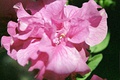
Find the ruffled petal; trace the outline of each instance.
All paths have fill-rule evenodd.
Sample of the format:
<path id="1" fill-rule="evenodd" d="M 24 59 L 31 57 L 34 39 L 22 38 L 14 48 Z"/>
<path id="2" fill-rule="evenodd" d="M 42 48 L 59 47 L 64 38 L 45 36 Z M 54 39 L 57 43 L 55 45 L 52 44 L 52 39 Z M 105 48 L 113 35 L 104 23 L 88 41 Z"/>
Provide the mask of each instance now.
<path id="1" fill-rule="evenodd" d="M 27 64 L 29 59 L 31 58 L 32 59 L 36 59 L 38 57 L 37 50 L 38 52 L 39 42 L 34 42 L 36 43 L 30 43 L 30 45 L 28 45 L 28 47 L 21 49 L 16 53 L 17 55 L 17 59 L 19 64 L 23 66 L 25 66 L 25 64 Z M 26 42 L 26 44 L 27 44 L 27 43 Z"/>
<path id="2" fill-rule="evenodd" d="M 45 66 L 43 61 L 38 61 L 28 69 L 30 70 L 28 71 L 33 71 L 35 69 L 39 69 L 39 71 L 37 75 L 36 76 L 39 80 L 43 80 L 43 75 L 45 72 Z"/>
<path id="3" fill-rule="evenodd" d="M 16 29 L 18 26 L 18 24 L 16 22 L 10 21 L 7 26 L 7 32 L 10 34 L 8 35 L 14 36 L 12 35 L 16 35 Z"/>
<path id="4" fill-rule="evenodd" d="M 90 1 L 83 4 L 82 8 L 80 8 L 80 12 L 82 13 L 78 14 L 80 18 L 84 20 L 87 19 L 89 20 L 89 18 L 94 18 L 98 17 L 99 20 L 100 14 L 98 10 L 97 11 L 98 6 L 97 8 L 98 5 L 94 2 L 96 1 L 91 0 Z"/>
<path id="5" fill-rule="evenodd" d="M 3 36 L 1 39 L 1 43 L 3 47 L 7 50 L 7 54 L 12 58 L 15 60 L 18 59 L 16 57 L 16 53 L 17 51 L 15 49 L 11 50 L 11 46 L 14 42 L 12 38 L 7 36 Z"/>
<path id="6" fill-rule="evenodd" d="M 3 47 L 7 50 L 11 49 L 10 48 L 11 37 L 5 36 L 4 35 L 1 39 L 1 43 Z"/>
<path id="7" fill-rule="evenodd" d="M 47 66 L 49 56 L 45 53 L 43 52 L 38 52 L 39 56 L 38 55 L 37 59 L 33 60 L 32 58 L 31 61 L 31 68 L 30 66 L 29 71 L 32 71 L 38 69 L 39 71 L 37 75 L 36 73 L 36 78 L 41 79 L 39 80 L 43 80 L 44 76 L 44 75 L 46 72 L 46 64 Z"/>
<path id="8" fill-rule="evenodd" d="M 24 40 L 30 37 L 32 37 L 41 38 L 43 33 L 44 33 L 43 27 L 42 23 L 43 25 L 43 21 L 40 19 L 33 17 L 27 17 L 19 19 L 19 25 L 17 29 L 18 33 L 13 37 L 16 37 L 20 39 Z"/>
<path id="9" fill-rule="evenodd" d="M 88 37 L 85 41 L 88 45 L 93 46 L 97 44 L 98 44 L 104 40 L 107 34 L 107 15 L 104 9 L 103 8 L 100 12 L 100 14 L 102 17 L 102 18 L 98 26 L 96 27 L 89 26 L 89 31 L 90 33 Z"/>
<path id="10" fill-rule="evenodd" d="M 18 3 L 12 7 L 16 9 L 18 19 L 23 17 L 27 17 L 30 16 L 24 9 L 22 3 Z"/>

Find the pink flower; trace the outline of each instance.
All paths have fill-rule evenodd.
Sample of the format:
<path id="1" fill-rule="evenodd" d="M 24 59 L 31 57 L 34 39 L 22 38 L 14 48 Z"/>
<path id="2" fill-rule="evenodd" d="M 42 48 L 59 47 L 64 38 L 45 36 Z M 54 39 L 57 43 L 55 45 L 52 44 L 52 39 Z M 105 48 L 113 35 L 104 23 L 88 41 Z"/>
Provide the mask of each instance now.
<path id="1" fill-rule="evenodd" d="M 86 63 L 86 62 L 88 58 L 89 54 L 86 50 L 90 47 L 88 46 L 93 46 L 100 43 L 105 37 L 107 32 L 107 27 L 106 20 L 107 16 L 104 10 L 105 9 L 103 9 L 99 11 L 96 9 L 100 7 L 92 0 L 88 2 L 83 4 L 82 8 L 74 7 L 76 6 L 65 5 L 65 1 L 57 0 L 52 2 L 48 4 L 46 3 L 43 7 L 39 7 L 39 9 L 34 8 L 36 7 L 30 8 L 30 9 L 32 13 L 31 15 L 26 12 L 23 7 L 21 3 L 16 4 L 14 7 L 17 13 L 18 21 L 17 23 L 12 21 L 11 20 L 8 24 L 8 32 L 10 36 L 3 36 L 1 41 L 3 45 L 8 52 L 8 55 L 14 59 L 18 61 L 19 64 L 23 66 L 27 64 L 30 60 L 31 66 L 29 70 L 30 71 L 34 70 L 35 69 L 39 69 L 39 73 L 35 76 L 41 80 L 44 78 L 51 80 L 63 80 L 70 74 L 76 72 L 82 75 L 83 75 L 89 72 L 90 70 Z"/>
<path id="2" fill-rule="evenodd" d="M 92 80 L 106 80 L 108 79 L 103 79 L 96 75 L 93 75 L 91 79 Z"/>

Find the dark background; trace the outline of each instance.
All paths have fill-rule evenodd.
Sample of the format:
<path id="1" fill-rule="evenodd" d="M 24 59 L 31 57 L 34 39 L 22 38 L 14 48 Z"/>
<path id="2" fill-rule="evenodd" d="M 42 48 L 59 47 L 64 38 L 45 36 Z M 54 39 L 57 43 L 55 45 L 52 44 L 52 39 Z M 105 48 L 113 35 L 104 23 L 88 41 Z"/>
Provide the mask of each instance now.
<path id="1" fill-rule="evenodd" d="M 103 78 L 107 78 L 109 80 L 118 80 L 120 79 L 119 75 L 120 69 L 119 65 L 120 67 L 119 60 L 120 62 L 119 56 L 120 58 L 120 33 L 119 35 L 120 31 L 120 1 L 118 0 L 114 0 L 116 4 L 114 5 L 110 5 L 109 7 L 105 7 L 106 11 L 108 15 L 108 26 L 109 30 L 107 31 L 109 31 L 111 35 L 110 36 L 110 40 L 109 44 L 107 48 L 101 52 L 103 54 L 103 58 L 101 62 L 97 68 L 91 73 L 94 74 L 95 74 Z M 25 68 L 20 66 L 17 62 L 13 60 L 5 53 L 7 53 L 6 50 L 4 50 L 1 46 L 0 51 L 0 80 L 34 80 L 34 79 L 33 75 L 34 76 L 32 72 L 29 72 L 27 71 L 28 67 L 27 65 Z M 1 19 L 0 17 L 0 39 L 3 35 L 7 35 L 7 29 L 6 31 L 7 22 L 13 18 L 7 18 L 2 17 Z M 81 7 L 82 3 L 86 1 L 89 1 L 87 0 L 70 0 L 69 4 L 79 6 L 77 7 Z M 90 80 L 89 77 L 88 80 Z"/>

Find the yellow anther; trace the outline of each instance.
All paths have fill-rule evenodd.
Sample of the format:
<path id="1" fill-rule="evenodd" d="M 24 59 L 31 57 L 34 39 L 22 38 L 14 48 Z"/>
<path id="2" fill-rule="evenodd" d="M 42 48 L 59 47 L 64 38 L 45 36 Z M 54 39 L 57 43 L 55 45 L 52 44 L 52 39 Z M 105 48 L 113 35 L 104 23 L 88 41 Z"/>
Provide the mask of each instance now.
<path id="1" fill-rule="evenodd" d="M 64 35 L 63 33 L 59 36 L 63 38 L 64 36 L 65 38 L 65 33 Z"/>

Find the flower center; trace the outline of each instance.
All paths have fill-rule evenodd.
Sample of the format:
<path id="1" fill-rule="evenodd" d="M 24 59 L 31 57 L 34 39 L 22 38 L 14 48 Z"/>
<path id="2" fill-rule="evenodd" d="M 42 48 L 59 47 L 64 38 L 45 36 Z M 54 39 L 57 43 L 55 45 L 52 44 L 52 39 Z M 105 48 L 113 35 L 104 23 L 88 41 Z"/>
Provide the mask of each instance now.
<path id="1" fill-rule="evenodd" d="M 65 34 L 62 33 L 62 35 L 61 33 L 58 37 L 58 34 L 53 40 L 53 44 L 54 42 L 57 46 L 58 45 L 64 40 Z"/>

